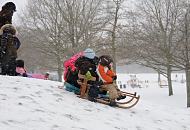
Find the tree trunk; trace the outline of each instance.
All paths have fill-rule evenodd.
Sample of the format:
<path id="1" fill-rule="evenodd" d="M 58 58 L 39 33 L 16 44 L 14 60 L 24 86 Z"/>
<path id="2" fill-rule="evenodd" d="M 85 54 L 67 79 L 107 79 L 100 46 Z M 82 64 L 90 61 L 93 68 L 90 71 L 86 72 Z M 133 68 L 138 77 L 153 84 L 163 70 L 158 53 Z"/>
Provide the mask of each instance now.
<path id="1" fill-rule="evenodd" d="M 58 81 L 61 82 L 62 82 L 62 69 L 58 69 Z"/>
<path id="2" fill-rule="evenodd" d="M 186 69 L 186 80 L 187 94 L 187 107 L 190 107 L 190 69 Z"/>
<path id="3" fill-rule="evenodd" d="M 172 66 L 168 65 L 167 70 L 167 76 L 168 86 L 169 92 L 169 96 L 173 95 L 172 81 L 171 76 L 171 71 L 172 73 L 171 68 L 171 67 Z"/>
<path id="4" fill-rule="evenodd" d="M 161 79 L 161 75 L 159 71 L 158 72 L 158 82 L 160 86 Z"/>
<path id="5" fill-rule="evenodd" d="M 116 40 L 116 31 L 118 19 L 118 14 L 120 7 L 120 2 L 122 1 L 116 1 L 115 4 L 116 4 L 114 20 L 112 32 L 112 42 L 111 40 L 112 44 L 111 42 L 112 46 L 112 52 L 114 63 L 113 64 L 113 68 L 116 73 L 116 61 L 117 63 L 116 58 L 116 42 L 115 44 Z"/>
<path id="6" fill-rule="evenodd" d="M 62 63 L 59 57 L 57 58 L 58 62 L 58 72 L 57 70 L 58 74 L 58 81 L 62 82 L 62 75 L 63 71 L 62 67 Z"/>
<path id="7" fill-rule="evenodd" d="M 114 61 L 113 64 L 113 68 L 116 73 L 116 61 L 117 63 L 116 58 L 116 53 L 115 40 L 115 32 L 113 32 L 112 35 L 112 47 L 113 61 Z"/>

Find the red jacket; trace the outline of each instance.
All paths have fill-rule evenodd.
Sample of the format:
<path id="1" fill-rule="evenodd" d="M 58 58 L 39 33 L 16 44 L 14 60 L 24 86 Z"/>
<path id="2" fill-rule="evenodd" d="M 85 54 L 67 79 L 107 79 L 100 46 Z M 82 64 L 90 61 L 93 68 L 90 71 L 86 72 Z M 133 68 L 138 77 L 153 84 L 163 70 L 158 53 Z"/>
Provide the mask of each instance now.
<path id="1" fill-rule="evenodd" d="M 97 74 L 98 74 L 100 79 L 105 83 L 112 83 L 113 81 L 112 77 L 116 76 L 115 72 L 113 70 L 109 70 L 108 67 L 104 66 L 103 66 L 99 64 L 97 68 Z"/>

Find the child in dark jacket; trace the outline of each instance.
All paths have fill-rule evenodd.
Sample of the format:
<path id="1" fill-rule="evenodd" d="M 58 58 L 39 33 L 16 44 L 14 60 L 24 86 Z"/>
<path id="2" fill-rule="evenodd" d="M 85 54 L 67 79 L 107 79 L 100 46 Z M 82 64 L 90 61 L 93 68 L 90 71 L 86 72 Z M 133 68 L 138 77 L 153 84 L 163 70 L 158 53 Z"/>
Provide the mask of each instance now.
<path id="1" fill-rule="evenodd" d="M 97 86 L 94 86 L 96 82 L 97 80 L 98 82 L 98 76 L 96 72 L 96 66 L 98 61 L 98 57 L 95 56 L 95 52 L 91 49 L 89 48 L 84 51 L 84 56 L 82 56 L 76 60 L 75 65 L 75 66 L 77 69 L 79 73 L 78 74 L 79 81 L 81 90 L 80 97 L 84 97 L 87 90 L 87 84 L 90 85 L 89 92 L 87 92 L 88 94 L 88 98 L 89 96 L 93 102 L 93 98 L 97 96 L 98 92 L 94 92 L 97 94 L 88 93 L 91 92 L 93 92 L 90 90 L 95 89 L 92 91 L 99 89 L 94 88 Z"/>

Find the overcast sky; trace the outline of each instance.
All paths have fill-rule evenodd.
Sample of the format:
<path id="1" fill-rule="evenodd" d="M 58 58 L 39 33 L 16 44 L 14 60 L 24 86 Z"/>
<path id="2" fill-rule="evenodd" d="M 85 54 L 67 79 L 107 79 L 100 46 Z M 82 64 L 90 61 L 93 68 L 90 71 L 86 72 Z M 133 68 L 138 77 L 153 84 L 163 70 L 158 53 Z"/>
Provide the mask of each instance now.
<path id="1" fill-rule="evenodd" d="M 2 7 L 5 3 L 10 2 L 16 3 L 15 4 L 17 8 L 17 12 L 14 13 L 13 20 L 13 24 L 17 22 L 17 18 L 18 16 L 22 11 L 26 4 L 27 0 L 0 0 L 0 6 Z"/>
<path id="2" fill-rule="evenodd" d="M 17 12 L 14 13 L 13 18 L 13 24 L 19 24 L 18 21 L 18 16 L 22 13 L 24 8 L 25 8 L 26 5 L 28 0 L 0 0 L 0 10 L 1 8 L 5 3 L 10 2 L 14 2 L 15 3 L 17 8 Z M 133 6 L 135 2 L 135 1 L 139 1 L 137 0 L 126 0 L 127 3 L 125 4 L 126 6 L 124 7 L 129 8 L 133 8 Z"/>

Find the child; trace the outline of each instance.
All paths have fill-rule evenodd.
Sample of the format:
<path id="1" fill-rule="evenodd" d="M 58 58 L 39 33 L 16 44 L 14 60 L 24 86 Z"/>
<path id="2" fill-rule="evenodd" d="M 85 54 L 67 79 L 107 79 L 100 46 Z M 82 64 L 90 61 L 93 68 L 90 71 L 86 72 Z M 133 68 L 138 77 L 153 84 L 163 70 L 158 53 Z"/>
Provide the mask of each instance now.
<path id="1" fill-rule="evenodd" d="M 17 60 L 16 63 L 17 67 L 16 68 L 16 75 L 19 76 L 27 77 L 27 75 L 26 71 L 24 67 L 24 61 L 22 60 Z"/>
<path id="2" fill-rule="evenodd" d="M 81 98 L 85 97 L 85 94 L 87 90 L 87 85 L 88 83 L 91 87 L 93 85 L 96 80 L 98 80 L 98 76 L 96 72 L 96 67 L 97 63 L 96 63 L 98 58 L 96 57 L 95 53 L 92 49 L 88 48 L 84 51 L 84 55 L 78 58 L 75 63 L 75 67 L 77 68 L 78 72 L 78 78 L 79 78 L 78 82 L 80 85 L 80 96 Z"/>
<path id="3" fill-rule="evenodd" d="M 126 96 L 121 95 L 121 93 L 116 84 L 115 81 L 117 79 L 117 75 L 115 73 L 112 68 L 113 62 L 112 58 L 111 57 L 107 55 L 104 55 L 100 57 L 99 63 L 97 68 L 97 72 L 101 81 L 103 82 L 103 86 L 102 84 L 99 89 L 101 90 L 99 91 L 108 91 L 109 93 L 110 105 L 112 106 L 116 105 L 115 100 L 118 99 L 116 100 L 124 99 Z"/>

